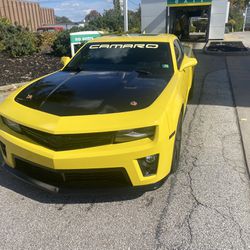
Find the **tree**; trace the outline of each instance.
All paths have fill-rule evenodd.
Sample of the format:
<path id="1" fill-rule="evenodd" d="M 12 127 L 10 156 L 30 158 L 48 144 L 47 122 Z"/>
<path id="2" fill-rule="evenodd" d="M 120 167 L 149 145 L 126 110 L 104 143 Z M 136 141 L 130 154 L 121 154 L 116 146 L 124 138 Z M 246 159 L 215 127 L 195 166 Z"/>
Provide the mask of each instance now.
<path id="1" fill-rule="evenodd" d="M 234 32 L 235 27 L 236 23 L 237 22 L 233 19 L 230 19 L 228 23 L 231 27 L 231 31 Z"/>
<path id="2" fill-rule="evenodd" d="M 73 22 L 68 18 L 64 16 L 61 17 L 57 16 L 56 17 L 56 23 L 59 24 L 68 24 Z"/>
<path id="3" fill-rule="evenodd" d="M 101 15 L 98 11 L 94 10 L 91 10 L 89 14 L 86 15 L 85 20 L 87 22 L 93 21 L 94 20 L 100 17 L 101 17 Z"/>
<path id="4" fill-rule="evenodd" d="M 95 20 L 91 21 L 85 25 L 86 26 L 82 29 L 85 31 L 93 31 L 98 30 L 96 31 L 103 30 L 107 30 L 104 27 L 103 22 L 103 18 L 101 17 L 97 18 Z"/>
<path id="5" fill-rule="evenodd" d="M 121 12 L 120 0 L 113 0 L 114 10 L 118 12 Z"/>
<path id="6" fill-rule="evenodd" d="M 247 5 L 249 1 L 250 0 L 230 0 L 230 6 L 229 23 L 230 27 L 231 25 L 232 30 L 238 31 L 242 30 L 243 26 L 244 19 L 243 14 Z"/>
<path id="7" fill-rule="evenodd" d="M 114 1 L 114 7 L 113 9 L 105 10 L 103 14 L 95 15 L 95 18 L 94 18 L 88 22 L 88 23 L 84 28 L 84 30 L 101 30 L 110 32 L 121 33 L 123 32 L 123 26 L 124 21 L 119 7 L 120 2 L 121 1 L 118 0 Z M 140 25 L 141 21 L 141 8 L 139 7 L 140 8 L 136 11 L 129 11 L 129 32 L 134 33 L 139 33 L 141 29 Z"/>
<path id="8" fill-rule="evenodd" d="M 115 9 L 112 9 L 104 11 L 103 17 L 103 21 L 104 27 L 108 29 L 109 31 L 114 32 L 122 32 L 123 28 L 123 18 L 120 11 L 119 11 Z"/>
<path id="9" fill-rule="evenodd" d="M 230 0 L 231 8 L 235 8 L 234 7 L 238 8 L 242 10 L 243 9 L 248 5 L 249 1 L 250 0 Z"/>
<path id="10" fill-rule="evenodd" d="M 122 32 L 123 26 L 123 18 L 118 10 L 113 9 L 109 9 L 104 11 L 103 15 L 101 15 L 92 20 L 86 25 L 84 29 L 87 30 L 102 30 L 110 32 Z"/>
<path id="11" fill-rule="evenodd" d="M 134 33 L 140 33 L 141 31 L 141 7 L 139 7 L 138 10 L 134 11 L 130 11 L 128 12 L 129 24 L 129 32 Z"/>

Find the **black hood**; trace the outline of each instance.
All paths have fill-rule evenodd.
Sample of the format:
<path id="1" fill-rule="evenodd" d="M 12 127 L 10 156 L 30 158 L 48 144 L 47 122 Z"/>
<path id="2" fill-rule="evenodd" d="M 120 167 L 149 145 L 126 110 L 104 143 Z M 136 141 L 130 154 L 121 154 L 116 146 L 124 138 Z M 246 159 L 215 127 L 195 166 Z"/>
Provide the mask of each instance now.
<path id="1" fill-rule="evenodd" d="M 105 72 L 95 71 L 69 72 L 61 71 L 44 78 L 32 84 L 19 93 L 15 100 L 19 103 L 28 107 L 52 114 L 62 116 L 105 114 L 139 110 L 147 107 L 151 105 L 165 88 L 171 77 L 166 75 L 160 77 L 146 74 L 144 72 L 138 73 L 133 71 L 128 72 L 116 71 L 103 71 Z"/>

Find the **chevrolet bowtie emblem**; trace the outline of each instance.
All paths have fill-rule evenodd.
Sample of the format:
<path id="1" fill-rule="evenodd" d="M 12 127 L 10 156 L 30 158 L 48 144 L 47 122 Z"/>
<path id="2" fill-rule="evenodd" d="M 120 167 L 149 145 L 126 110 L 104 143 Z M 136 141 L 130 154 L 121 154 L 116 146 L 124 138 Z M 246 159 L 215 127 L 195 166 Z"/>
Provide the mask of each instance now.
<path id="1" fill-rule="evenodd" d="M 135 101 L 131 101 L 130 104 L 132 106 L 137 106 L 139 104 Z"/>
<path id="2" fill-rule="evenodd" d="M 33 96 L 34 95 L 29 95 L 31 94 L 27 95 L 26 99 L 28 100 L 32 100 Z"/>

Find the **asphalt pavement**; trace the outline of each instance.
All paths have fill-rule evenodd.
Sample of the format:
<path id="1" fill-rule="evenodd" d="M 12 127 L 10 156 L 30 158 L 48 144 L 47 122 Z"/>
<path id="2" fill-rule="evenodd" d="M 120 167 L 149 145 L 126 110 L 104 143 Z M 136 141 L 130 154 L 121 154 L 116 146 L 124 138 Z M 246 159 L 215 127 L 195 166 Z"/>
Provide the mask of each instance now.
<path id="1" fill-rule="evenodd" d="M 242 136 L 242 140 L 244 147 L 247 164 L 250 172 L 250 56 L 241 56 L 239 57 L 235 56 L 227 57 L 227 65 L 235 101 L 238 118 Z"/>
<path id="2" fill-rule="evenodd" d="M 171 175 L 160 189 L 151 192 L 143 193 L 131 192 L 127 193 L 111 192 L 104 194 L 92 191 L 76 195 L 54 195 L 38 190 L 15 179 L 4 172 L 0 171 L 0 235 L 1 249 L 181 249 L 210 249 L 250 249 L 250 192 L 249 177 L 242 142 L 237 110 L 234 103 L 235 99 L 232 93 L 232 76 L 228 73 L 229 65 L 224 57 L 204 55 L 200 52 L 196 52 L 199 63 L 196 69 L 194 98 L 190 100 L 183 125 L 183 135 L 181 157 L 178 171 L 175 175 Z"/>

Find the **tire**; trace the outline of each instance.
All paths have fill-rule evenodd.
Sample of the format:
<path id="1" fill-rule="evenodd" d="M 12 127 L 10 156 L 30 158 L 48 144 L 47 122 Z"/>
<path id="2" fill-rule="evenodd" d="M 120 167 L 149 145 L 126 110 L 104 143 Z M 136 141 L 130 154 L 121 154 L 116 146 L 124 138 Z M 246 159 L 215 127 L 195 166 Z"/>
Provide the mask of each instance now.
<path id="1" fill-rule="evenodd" d="M 175 173 L 177 171 L 179 163 L 181 147 L 182 131 L 182 114 L 181 112 L 178 123 L 177 128 L 175 139 L 173 155 L 171 170 L 171 173 Z"/>

